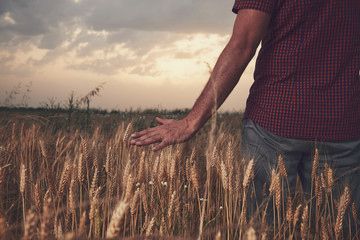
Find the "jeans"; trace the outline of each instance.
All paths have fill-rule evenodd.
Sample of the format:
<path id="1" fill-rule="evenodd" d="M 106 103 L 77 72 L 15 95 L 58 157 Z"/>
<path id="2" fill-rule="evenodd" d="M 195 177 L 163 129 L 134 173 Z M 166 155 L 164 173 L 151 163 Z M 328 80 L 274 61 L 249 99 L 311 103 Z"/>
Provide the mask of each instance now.
<path id="1" fill-rule="evenodd" d="M 249 119 L 244 119 L 242 133 L 242 155 L 247 159 L 254 159 L 255 163 L 254 174 L 255 172 L 254 183 L 257 206 L 259 206 L 264 198 L 264 194 L 263 187 L 265 183 L 270 187 L 272 169 L 277 169 L 279 155 L 283 156 L 283 160 L 287 174 L 287 182 L 284 186 L 286 190 L 283 192 L 289 192 L 293 197 L 295 189 L 297 176 L 299 176 L 306 200 L 313 200 L 315 185 L 312 176 L 313 161 L 316 148 L 318 151 L 318 166 L 316 169 L 316 178 L 321 179 L 321 173 L 323 173 L 325 168 L 325 162 L 332 169 L 334 178 L 334 184 L 332 190 L 334 199 L 338 200 L 344 190 L 344 186 L 348 186 L 351 194 L 350 209 L 353 202 L 357 211 L 359 210 L 360 198 L 360 139 L 337 142 L 318 142 L 295 139 L 282 137 L 274 134 L 257 125 Z"/>

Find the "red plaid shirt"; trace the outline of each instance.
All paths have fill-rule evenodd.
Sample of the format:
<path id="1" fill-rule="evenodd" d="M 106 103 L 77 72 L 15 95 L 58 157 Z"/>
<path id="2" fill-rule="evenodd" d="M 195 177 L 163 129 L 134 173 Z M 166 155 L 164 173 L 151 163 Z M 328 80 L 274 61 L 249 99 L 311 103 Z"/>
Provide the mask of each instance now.
<path id="1" fill-rule="evenodd" d="M 250 90 L 244 117 L 249 118 L 262 127 L 277 135 L 285 137 L 317 141 L 340 141 L 360 138 L 360 0 L 236 0 L 234 5 L 233 12 L 237 13 L 239 9 L 255 9 L 271 15 L 271 20 L 257 59 L 254 75 L 255 80 Z"/>

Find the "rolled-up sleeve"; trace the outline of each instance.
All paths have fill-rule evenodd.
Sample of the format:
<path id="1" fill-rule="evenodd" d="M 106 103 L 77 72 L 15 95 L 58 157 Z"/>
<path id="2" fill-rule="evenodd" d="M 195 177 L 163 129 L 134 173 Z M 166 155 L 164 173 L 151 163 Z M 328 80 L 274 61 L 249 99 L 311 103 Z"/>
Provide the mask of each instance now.
<path id="1" fill-rule="evenodd" d="M 240 9 L 252 9 L 261 11 L 267 13 L 271 15 L 273 12 L 277 4 L 278 0 L 235 0 L 235 2 L 232 11 L 237 14 Z"/>

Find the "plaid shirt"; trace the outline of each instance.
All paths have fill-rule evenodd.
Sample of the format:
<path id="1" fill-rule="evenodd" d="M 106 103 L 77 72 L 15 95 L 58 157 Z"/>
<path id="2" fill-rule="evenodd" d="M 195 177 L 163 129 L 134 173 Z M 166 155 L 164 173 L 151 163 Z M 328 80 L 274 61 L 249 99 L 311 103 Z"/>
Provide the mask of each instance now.
<path id="1" fill-rule="evenodd" d="M 236 0 L 233 9 L 235 13 L 244 8 L 262 11 L 271 15 L 270 23 L 257 59 L 254 75 L 255 80 L 250 90 L 245 112 L 245 118 L 250 118 L 256 123 L 274 134 L 285 137 L 316 141 L 342 141 L 360 138 L 360 0 Z"/>

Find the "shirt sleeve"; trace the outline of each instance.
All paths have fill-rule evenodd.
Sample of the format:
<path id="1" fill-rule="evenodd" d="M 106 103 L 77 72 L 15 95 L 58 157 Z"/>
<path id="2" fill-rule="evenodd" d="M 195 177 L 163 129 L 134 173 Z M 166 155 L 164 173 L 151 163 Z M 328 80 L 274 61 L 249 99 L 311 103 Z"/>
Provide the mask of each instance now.
<path id="1" fill-rule="evenodd" d="M 271 15 L 277 4 L 277 0 L 235 0 L 235 2 L 232 11 L 237 14 L 240 9 L 252 9 L 261 11 L 267 13 Z"/>

